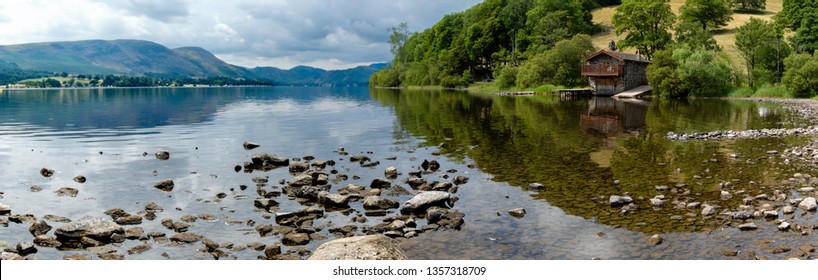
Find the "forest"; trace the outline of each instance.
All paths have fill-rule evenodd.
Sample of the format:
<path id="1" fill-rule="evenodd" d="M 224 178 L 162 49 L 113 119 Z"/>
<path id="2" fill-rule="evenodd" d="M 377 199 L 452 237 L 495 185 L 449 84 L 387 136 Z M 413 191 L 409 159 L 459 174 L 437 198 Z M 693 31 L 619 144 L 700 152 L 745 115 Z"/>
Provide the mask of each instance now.
<path id="1" fill-rule="evenodd" d="M 601 25 L 594 22 L 592 12 L 603 7 L 617 5 L 611 19 L 619 39 L 614 42 L 618 51 L 633 53 L 638 51 L 652 61 L 648 71 L 648 81 L 657 96 L 676 98 L 690 96 L 728 96 L 814 97 L 818 94 L 818 56 L 814 54 L 818 46 L 818 0 L 771 0 L 784 7 L 769 20 L 753 15 L 764 15 L 768 0 L 686 0 L 674 11 L 669 0 L 633 0 L 615 1 L 593 0 L 487 0 L 465 11 L 446 15 L 433 26 L 420 32 L 410 32 L 407 22 L 389 29 L 391 49 L 394 57 L 389 66 L 370 76 L 370 85 L 382 87 L 435 86 L 447 88 L 465 88 L 476 83 L 490 84 L 499 89 L 534 89 L 542 86 L 585 87 L 588 81 L 579 74 L 583 58 L 598 50 L 593 43 L 593 37 L 606 31 Z M 736 43 L 725 46 L 713 38 L 721 34 L 734 34 Z M 727 27 L 737 13 L 751 15 L 736 27 Z"/>

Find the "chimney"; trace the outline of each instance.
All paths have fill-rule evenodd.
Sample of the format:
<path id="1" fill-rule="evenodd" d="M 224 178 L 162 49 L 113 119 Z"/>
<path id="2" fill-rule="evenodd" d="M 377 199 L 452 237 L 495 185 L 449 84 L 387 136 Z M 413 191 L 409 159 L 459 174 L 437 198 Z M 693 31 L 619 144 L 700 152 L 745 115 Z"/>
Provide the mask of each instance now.
<path id="1" fill-rule="evenodd" d="M 637 56 L 639 61 L 642 61 L 642 57 L 640 52 L 637 48 L 636 53 Z"/>

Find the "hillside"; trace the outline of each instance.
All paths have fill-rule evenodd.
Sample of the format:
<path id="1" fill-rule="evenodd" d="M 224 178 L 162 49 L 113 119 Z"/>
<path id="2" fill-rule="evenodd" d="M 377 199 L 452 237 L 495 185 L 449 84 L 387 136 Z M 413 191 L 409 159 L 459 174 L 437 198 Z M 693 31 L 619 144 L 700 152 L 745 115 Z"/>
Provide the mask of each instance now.
<path id="1" fill-rule="evenodd" d="M 783 9 L 783 0 L 767 0 L 765 13 L 761 14 L 734 13 L 732 21 L 720 32 L 715 35 L 714 38 L 724 51 L 731 55 L 734 63 L 743 64 L 743 60 L 741 59 L 735 46 L 735 39 L 736 29 L 744 24 L 754 17 L 760 19 L 771 20 L 772 17 Z M 592 13 L 594 23 L 602 25 L 607 31 L 593 35 L 593 42 L 596 47 L 601 49 L 606 48 L 611 40 L 621 40 L 626 35 L 616 36 L 615 32 L 615 28 L 612 23 L 612 18 L 617 6 L 612 6 L 594 10 Z M 678 17 L 680 7 L 684 4 L 685 0 L 669 0 L 673 11 Z"/>
<path id="2" fill-rule="evenodd" d="M 370 76 L 383 66 L 374 65 L 331 71 L 304 66 L 299 66 L 289 70 L 285 70 L 273 67 L 259 67 L 251 69 L 227 63 L 203 48 L 195 47 L 187 47 L 172 49 L 153 42 L 137 40 L 89 40 L 83 41 L 38 43 L 0 46 L 0 65 L 9 65 L 9 67 L 0 67 L 0 77 L 7 77 L 2 82 L 7 83 L 13 82 L 15 77 L 27 78 L 33 76 L 19 74 L 27 71 L 55 73 L 63 72 L 75 74 L 111 74 L 135 76 L 146 75 L 173 78 L 199 78 L 218 77 L 266 80 L 282 85 L 363 85 L 367 84 Z"/>

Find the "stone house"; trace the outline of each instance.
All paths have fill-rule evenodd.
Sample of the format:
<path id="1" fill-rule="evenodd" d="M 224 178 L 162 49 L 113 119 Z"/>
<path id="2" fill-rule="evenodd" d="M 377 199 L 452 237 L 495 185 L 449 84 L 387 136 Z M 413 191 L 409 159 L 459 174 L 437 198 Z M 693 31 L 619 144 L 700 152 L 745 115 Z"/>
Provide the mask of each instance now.
<path id="1" fill-rule="evenodd" d="M 640 86 L 647 85 L 646 69 L 650 61 L 638 54 L 630 54 L 612 51 L 603 49 L 585 58 L 581 72 L 583 76 L 588 77 L 591 89 L 595 95 L 602 96 L 611 96 Z"/>

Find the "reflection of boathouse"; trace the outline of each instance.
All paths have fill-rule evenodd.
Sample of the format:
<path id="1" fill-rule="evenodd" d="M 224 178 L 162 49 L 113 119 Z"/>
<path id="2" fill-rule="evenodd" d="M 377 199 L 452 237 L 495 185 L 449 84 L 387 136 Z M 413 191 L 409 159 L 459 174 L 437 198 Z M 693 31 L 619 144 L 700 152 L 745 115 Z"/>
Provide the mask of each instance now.
<path id="1" fill-rule="evenodd" d="M 622 132 L 637 130 L 646 126 L 645 121 L 648 109 L 648 103 L 644 101 L 636 100 L 623 101 L 609 98 L 594 97 L 588 101 L 589 105 L 588 113 L 581 116 L 581 126 L 585 132 L 607 136 L 612 136 Z"/>
<path id="2" fill-rule="evenodd" d="M 646 70 L 650 61 L 637 54 L 629 54 L 605 50 L 601 50 L 584 59 L 585 65 L 582 66 L 582 75 L 588 77 L 591 88 L 595 95 L 604 96 L 611 96 L 643 85 L 647 85 Z"/>

